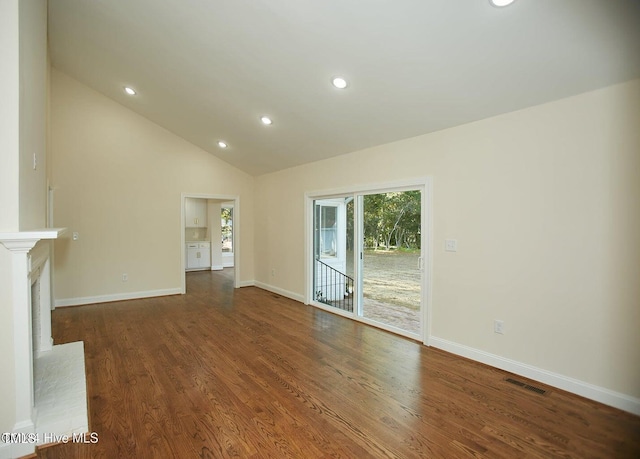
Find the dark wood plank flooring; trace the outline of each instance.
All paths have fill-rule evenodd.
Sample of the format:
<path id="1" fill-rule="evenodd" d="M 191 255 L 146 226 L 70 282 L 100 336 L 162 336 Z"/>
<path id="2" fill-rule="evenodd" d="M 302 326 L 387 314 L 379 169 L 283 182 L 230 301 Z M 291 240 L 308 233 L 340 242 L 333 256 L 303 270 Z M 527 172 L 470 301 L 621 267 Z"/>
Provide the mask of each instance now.
<path id="1" fill-rule="evenodd" d="M 39 449 L 38 458 L 314 458 L 514 457 L 640 458 L 640 418 L 520 377 L 514 378 L 547 390 L 544 396 L 505 381 L 509 374 L 252 287 L 234 290 L 231 277 L 215 272 L 195 272 L 187 275 L 188 295 L 56 309 L 52 315 L 55 344 L 83 340 L 85 346 L 91 430 L 99 434 L 97 444 L 62 444 Z"/>

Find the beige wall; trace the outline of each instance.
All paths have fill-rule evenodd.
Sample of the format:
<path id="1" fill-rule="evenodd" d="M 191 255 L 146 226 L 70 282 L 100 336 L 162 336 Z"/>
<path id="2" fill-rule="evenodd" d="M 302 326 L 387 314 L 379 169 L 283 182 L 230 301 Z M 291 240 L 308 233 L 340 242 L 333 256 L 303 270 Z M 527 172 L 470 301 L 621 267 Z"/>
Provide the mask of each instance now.
<path id="1" fill-rule="evenodd" d="M 442 131 L 259 177 L 256 182 L 256 219 L 262 230 L 256 233 L 256 280 L 303 296 L 304 292 L 304 192 L 386 182 L 426 176 L 433 176 L 433 231 L 432 336 L 628 395 L 640 398 L 640 303 L 640 128 L 640 79 L 628 83 Z M 444 238 L 458 239 L 458 253 L 444 252 Z M 493 334 L 493 319 L 505 321 L 506 334 Z"/>
<path id="2" fill-rule="evenodd" d="M 253 178 L 58 71 L 51 69 L 51 113 L 52 185 L 54 189 L 54 225 L 68 227 L 71 232 L 79 232 L 79 241 L 72 241 L 68 238 L 55 242 L 55 291 L 57 300 L 181 288 L 181 193 L 219 195 L 239 195 L 241 204 L 241 281 L 253 280 Z M 130 279 L 124 284 L 120 276 L 126 272 Z"/>
<path id="3" fill-rule="evenodd" d="M 20 106 L 20 189 L 19 199 L 20 213 L 20 230 L 44 228 L 46 224 L 46 178 L 47 90 L 48 64 L 47 57 L 47 12 L 46 1 L 40 0 L 20 1 L 20 79 L 21 83 Z M 33 157 L 35 153 L 37 163 L 35 171 Z"/>

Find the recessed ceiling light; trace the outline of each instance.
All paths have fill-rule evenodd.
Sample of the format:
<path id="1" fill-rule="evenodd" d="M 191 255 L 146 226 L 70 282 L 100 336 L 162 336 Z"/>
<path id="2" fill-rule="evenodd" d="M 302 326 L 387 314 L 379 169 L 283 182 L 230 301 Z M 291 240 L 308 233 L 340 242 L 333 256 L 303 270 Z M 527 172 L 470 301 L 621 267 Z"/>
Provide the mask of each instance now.
<path id="1" fill-rule="evenodd" d="M 336 77 L 332 79 L 332 82 L 333 86 L 339 89 L 343 89 L 347 87 L 348 83 L 347 82 L 344 78 L 340 77 Z"/>
<path id="2" fill-rule="evenodd" d="M 507 6 L 514 2 L 516 0 L 490 0 L 490 3 L 494 6 L 498 7 L 502 7 Z"/>
<path id="3" fill-rule="evenodd" d="M 136 95 L 136 91 L 133 88 L 129 87 L 125 87 L 124 90 L 127 94 L 132 95 Z"/>
<path id="4" fill-rule="evenodd" d="M 267 116 L 263 116 L 260 118 L 262 123 L 266 125 L 270 125 L 274 122 Z"/>
<path id="5" fill-rule="evenodd" d="M 221 148 L 227 148 L 228 146 L 229 145 L 225 142 L 221 140 L 217 142 L 218 146 Z"/>

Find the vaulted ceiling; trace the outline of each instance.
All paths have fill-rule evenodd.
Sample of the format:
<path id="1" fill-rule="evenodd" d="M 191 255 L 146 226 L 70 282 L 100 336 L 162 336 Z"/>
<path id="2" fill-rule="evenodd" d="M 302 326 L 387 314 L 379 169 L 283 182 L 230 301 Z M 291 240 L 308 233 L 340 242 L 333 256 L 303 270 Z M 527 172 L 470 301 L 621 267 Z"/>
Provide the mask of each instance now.
<path id="1" fill-rule="evenodd" d="M 53 66 L 225 161 L 255 176 L 373 146 L 439 130 L 640 77 L 640 0 L 517 0 L 508 7 L 498 8 L 482 0 L 49 0 L 49 41 Z M 337 89 L 330 84 L 333 76 L 343 76 L 348 82 L 347 89 Z M 269 115 L 274 123 L 267 127 L 259 121 L 261 116 Z M 138 95 L 128 97 L 123 90 L 126 85 L 135 89 Z M 217 145 L 219 139 L 230 145 L 224 150 Z"/>

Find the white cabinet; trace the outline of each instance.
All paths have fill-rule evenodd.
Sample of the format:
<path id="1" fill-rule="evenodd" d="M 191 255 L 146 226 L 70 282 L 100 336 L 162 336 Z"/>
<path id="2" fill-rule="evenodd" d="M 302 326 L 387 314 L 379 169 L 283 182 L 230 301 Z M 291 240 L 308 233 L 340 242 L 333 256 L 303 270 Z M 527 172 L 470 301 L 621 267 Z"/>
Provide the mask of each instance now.
<path id="1" fill-rule="evenodd" d="M 186 254 L 186 270 L 205 269 L 210 269 L 211 265 L 210 244 L 209 242 L 192 242 L 186 244 L 185 250 Z"/>
<path id="2" fill-rule="evenodd" d="M 209 242 L 204 243 L 200 242 L 199 245 L 199 252 L 201 253 L 200 262 L 201 267 L 207 268 L 211 268 L 211 251 Z"/>
<path id="3" fill-rule="evenodd" d="M 198 243 L 186 243 L 186 269 L 190 269 L 199 268 L 199 260 Z"/>
<path id="4" fill-rule="evenodd" d="M 185 227 L 207 227 L 207 199 L 191 198 L 186 198 L 185 205 Z"/>

